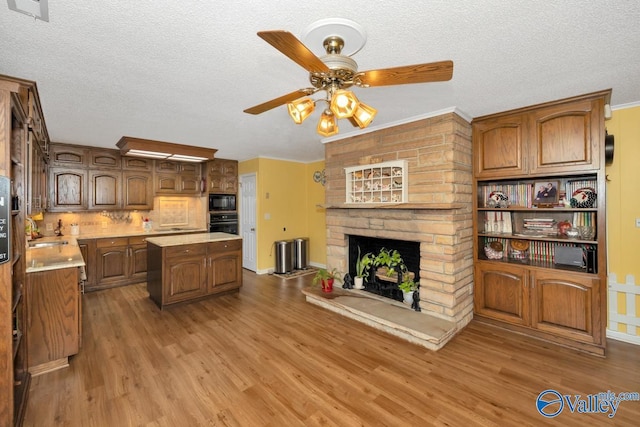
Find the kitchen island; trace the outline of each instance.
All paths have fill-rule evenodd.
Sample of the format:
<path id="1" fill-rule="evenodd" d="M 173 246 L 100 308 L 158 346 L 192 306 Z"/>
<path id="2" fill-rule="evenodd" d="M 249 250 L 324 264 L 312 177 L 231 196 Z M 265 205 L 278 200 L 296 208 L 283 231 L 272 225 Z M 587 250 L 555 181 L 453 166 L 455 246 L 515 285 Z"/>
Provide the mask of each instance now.
<path id="1" fill-rule="evenodd" d="M 188 302 L 215 295 L 231 292 L 237 292 L 242 285 L 242 239 L 239 235 L 224 233 L 201 233 L 195 234 L 179 235 L 147 238 L 147 288 L 150 297 L 161 309 L 172 304 Z"/>

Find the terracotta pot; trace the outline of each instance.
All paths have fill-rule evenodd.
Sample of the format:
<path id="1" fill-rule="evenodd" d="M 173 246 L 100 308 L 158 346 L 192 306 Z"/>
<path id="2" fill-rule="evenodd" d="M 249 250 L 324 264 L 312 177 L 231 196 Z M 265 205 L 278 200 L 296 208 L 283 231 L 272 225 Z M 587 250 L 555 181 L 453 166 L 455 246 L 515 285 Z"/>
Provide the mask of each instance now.
<path id="1" fill-rule="evenodd" d="M 333 288 L 334 279 L 332 278 L 321 281 L 323 282 L 322 283 L 322 291 L 325 292 L 332 292 Z"/>

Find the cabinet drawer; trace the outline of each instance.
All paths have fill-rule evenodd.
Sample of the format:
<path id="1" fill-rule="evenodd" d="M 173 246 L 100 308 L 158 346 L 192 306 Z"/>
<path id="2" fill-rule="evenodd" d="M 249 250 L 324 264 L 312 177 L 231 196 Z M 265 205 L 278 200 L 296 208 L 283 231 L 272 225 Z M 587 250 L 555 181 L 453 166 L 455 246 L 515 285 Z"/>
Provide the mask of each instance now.
<path id="1" fill-rule="evenodd" d="M 179 246 L 165 248 L 165 253 L 167 258 L 179 257 L 192 256 L 196 256 L 205 255 L 206 251 L 206 247 L 203 243 L 199 245 Z"/>
<path id="2" fill-rule="evenodd" d="M 209 254 L 213 254 L 217 252 L 226 252 L 234 250 L 242 249 L 242 240 L 238 239 L 237 240 L 233 240 L 216 242 L 208 243 L 208 247 L 207 249 Z"/>
<path id="3" fill-rule="evenodd" d="M 100 248 L 110 247 L 123 246 L 127 246 L 128 244 L 128 238 L 124 237 L 122 238 L 98 239 L 97 242 L 97 247 Z"/>
<path id="4" fill-rule="evenodd" d="M 150 235 L 146 235 L 144 236 L 137 236 L 129 237 L 128 241 L 129 245 L 131 245 L 146 244 L 146 240 L 150 237 L 155 237 Z"/>

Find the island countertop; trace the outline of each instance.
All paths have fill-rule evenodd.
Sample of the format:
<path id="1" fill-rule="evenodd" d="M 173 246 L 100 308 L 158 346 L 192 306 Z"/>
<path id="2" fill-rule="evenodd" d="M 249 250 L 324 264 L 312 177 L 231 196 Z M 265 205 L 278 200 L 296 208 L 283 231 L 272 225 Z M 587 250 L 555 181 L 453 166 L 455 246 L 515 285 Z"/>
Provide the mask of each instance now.
<path id="1" fill-rule="evenodd" d="M 218 232 L 211 233 L 192 234 L 180 235 L 174 235 L 154 237 L 150 237 L 146 239 L 147 242 L 162 247 L 185 245 L 213 242 L 235 240 L 240 240 L 241 236 L 233 234 Z"/>

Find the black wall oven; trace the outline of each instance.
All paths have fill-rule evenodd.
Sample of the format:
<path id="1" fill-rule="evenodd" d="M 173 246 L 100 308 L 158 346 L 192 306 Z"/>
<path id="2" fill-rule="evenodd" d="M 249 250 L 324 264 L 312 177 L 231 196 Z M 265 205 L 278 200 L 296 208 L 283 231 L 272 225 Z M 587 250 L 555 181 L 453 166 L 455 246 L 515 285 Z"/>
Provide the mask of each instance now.
<path id="1" fill-rule="evenodd" d="M 209 196 L 209 212 L 220 211 L 236 211 L 236 195 L 232 194 L 215 194 L 211 193 Z"/>
<path id="2" fill-rule="evenodd" d="M 209 232 L 222 232 L 232 234 L 239 234 L 238 219 L 238 215 L 235 213 L 229 213 L 225 214 L 221 213 L 209 213 Z"/>

